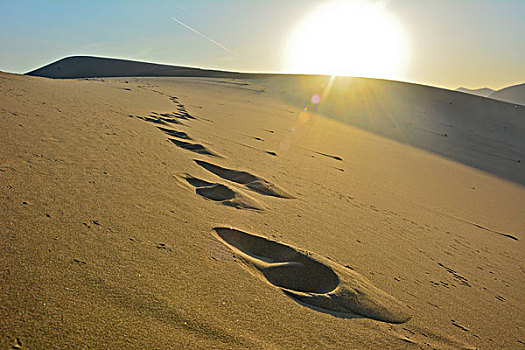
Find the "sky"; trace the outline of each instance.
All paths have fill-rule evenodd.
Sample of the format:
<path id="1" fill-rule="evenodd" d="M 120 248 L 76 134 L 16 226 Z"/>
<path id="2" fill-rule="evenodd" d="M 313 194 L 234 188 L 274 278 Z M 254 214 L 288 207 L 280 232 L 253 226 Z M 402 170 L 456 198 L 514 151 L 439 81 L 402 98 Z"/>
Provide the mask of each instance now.
<path id="1" fill-rule="evenodd" d="M 84 1 L 64 0 L 0 0 L 0 70 L 15 73 L 24 73 L 65 57 L 75 55 L 89 55 L 137 60 L 167 64 L 250 72 L 296 72 L 290 64 L 290 39 L 312 15 L 335 0 L 215 0 L 163 0 L 159 1 L 121 0 L 89 0 Z M 525 0 L 369 0 L 343 0 L 366 2 L 380 7 L 402 29 L 405 44 L 402 49 L 403 65 L 386 78 L 454 89 L 461 86 L 471 88 L 489 87 L 494 89 L 525 82 Z M 295 53 L 295 60 L 308 60 L 322 43 L 327 56 L 338 56 L 338 48 L 345 46 L 347 53 L 360 50 L 357 38 L 366 38 L 371 47 L 384 46 L 376 36 L 370 36 L 370 29 L 364 23 L 363 28 L 349 30 L 337 40 L 317 38 Z M 379 50 L 382 61 L 373 64 L 385 64 L 394 53 Z M 321 29 L 333 23 L 318 23 Z"/>

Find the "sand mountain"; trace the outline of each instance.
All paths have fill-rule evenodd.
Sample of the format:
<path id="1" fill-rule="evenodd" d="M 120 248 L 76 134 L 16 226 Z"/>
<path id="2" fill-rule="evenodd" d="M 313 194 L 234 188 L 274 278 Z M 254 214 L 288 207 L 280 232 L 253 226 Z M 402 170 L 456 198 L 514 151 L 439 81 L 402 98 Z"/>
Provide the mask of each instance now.
<path id="1" fill-rule="evenodd" d="M 469 89 L 468 88 L 461 87 L 456 89 L 456 91 L 457 91 L 474 95 L 485 97 L 489 96 L 490 94 L 494 92 L 495 91 L 489 88 Z"/>
<path id="2" fill-rule="evenodd" d="M 513 85 L 491 93 L 488 97 L 495 99 L 512 103 L 516 103 L 518 104 L 525 105 L 525 83 L 521 84 Z"/>
<path id="3" fill-rule="evenodd" d="M 525 83 L 516 85 L 509 86 L 499 90 L 493 90 L 489 88 L 471 89 L 460 87 L 456 91 L 479 96 L 491 98 L 497 100 L 518 104 L 525 105 Z"/>
<path id="4" fill-rule="evenodd" d="M 71 56 L 59 60 L 25 74 L 50 78 L 60 78 L 64 79 L 77 78 L 110 77 L 154 76 L 179 76 L 198 77 L 203 76 L 212 77 L 228 77 L 233 78 L 242 76 L 242 74 L 215 70 L 208 70 L 197 68 L 175 66 L 120 59 L 85 56 Z"/>

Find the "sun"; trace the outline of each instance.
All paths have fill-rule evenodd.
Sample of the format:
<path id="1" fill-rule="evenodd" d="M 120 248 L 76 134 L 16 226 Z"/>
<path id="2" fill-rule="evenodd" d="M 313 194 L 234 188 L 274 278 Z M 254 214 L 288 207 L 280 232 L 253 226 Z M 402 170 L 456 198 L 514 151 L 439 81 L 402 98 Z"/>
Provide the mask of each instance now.
<path id="1" fill-rule="evenodd" d="M 395 18 L 386 12 L 383 5 L 360 1 L 339 1 L 325 4 L 304 18 L 290 36 L 286 51 L 286 70 L 293 73 L 320 74 L 354 76 L 393 79 L 399 79 L 407 62 L 408 48 L 405 34 L 401 26 Z"/>

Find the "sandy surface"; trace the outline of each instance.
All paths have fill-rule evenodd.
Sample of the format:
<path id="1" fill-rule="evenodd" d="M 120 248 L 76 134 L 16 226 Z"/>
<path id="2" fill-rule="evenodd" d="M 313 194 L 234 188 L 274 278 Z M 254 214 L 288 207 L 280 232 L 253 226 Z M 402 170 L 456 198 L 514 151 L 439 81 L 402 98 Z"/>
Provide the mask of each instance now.
<path id="1" fill-rule="evenodd" d="M 330 97 L 315 78 L 235 80 L 195 78 L 119 78 L 84 80 L 57 80 L 0 73 L 0 343 L 2 348 L 134 348 L 373 349 L 456 348 L 525 349 L 525 248 L 524 139 L 525 107 L 444 90 L 380 81 L 357 80 L 333 86 Z M 319 106 L 311 95 L 315 90 L 323 93 Z"/>

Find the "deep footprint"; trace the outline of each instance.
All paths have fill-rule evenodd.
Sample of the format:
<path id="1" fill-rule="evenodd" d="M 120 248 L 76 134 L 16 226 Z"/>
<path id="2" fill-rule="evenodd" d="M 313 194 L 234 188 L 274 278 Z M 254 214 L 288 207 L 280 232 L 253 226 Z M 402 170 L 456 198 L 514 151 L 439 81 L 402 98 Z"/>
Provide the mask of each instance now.
<path id="1" fill-rule="evenodd" d="M 149 122 L 162 125 L 168 125 L 165 121 L 157 117 L 145 117 L 139 116 L 138 118 L 147 122 Z"/>
<path id="2" fill-rule="evenodd" d="M 205 198 L 215 201 L 221 202 L 221 204 L 239 209 L 263 210 L 263 207 L 253 199 L 222 184 L 209 182 L 199 179 L 188 174 L 182 176 L 191 186 L 196 187 L 196 193 Z"/>
<path id="3" fill-rule="evenodd" d="M 151 112 L 150 118 L 156 118 L 168 123 L 184 125 L 179 119 L 188 119 L 186 118 L 182 118 L 176 115 L 177 114 L 163 113 Z"/>
<path id="4" fill-rule="evenodd" d="M 374 286 L 361 275 L 334 262 L 311 253 L 231 228 L 220 228 L 214 228 L 217 239 L 234 251 L 250 269 L 273 285 L 281 289 L 285 294 L 301 304 L 317 311 L 328 313 L 340 317 L 364 317 L 391 323 L 403 323 L 411 319 L 406 305 Z"/>
<path id="5" fill-rule="evenodd" d="M 207 149 L 207 148 L 200 144 L 195 144 L 178 140 L 169 138 L 169 141 L 176 145 L 176 146 L 196 153 L 213 156 L 216 157 L 220 157 L 219 155 Z"/>
<path id="6" fill-rule="evenodd" d="M 258 193 L 264 195 L 282 198 L 295 198 L 285 191 L 277 186 L 263 179 L 244 171 L 240 171 L 224 168 L 205 161 L 198 160 L 194 160 L 197 164 L 216 175 L 226 180 L 241 184 Z"/>
<path id="7" fill-rule="evenodd" d="M 192 140 L 192 138 L 188 136 L 185 132 L 176 131 L 176 130 L 169 129 L 162 127 L 157 127 L 157 128 L 165 133 L 170 136 L 176 137 L 181 139 Z"/>
<path id="8" fill-rule="evenodd" d="M 195 119 L 197 118 L 191 115 L 183 108 L 178 108 L 178 112 L 166 113 L 159 113 L 153 112 L 151 113 L 160 116 L 164 118 L 172 119 L 174 118 L 187 120 L 191 119 Z"/>

